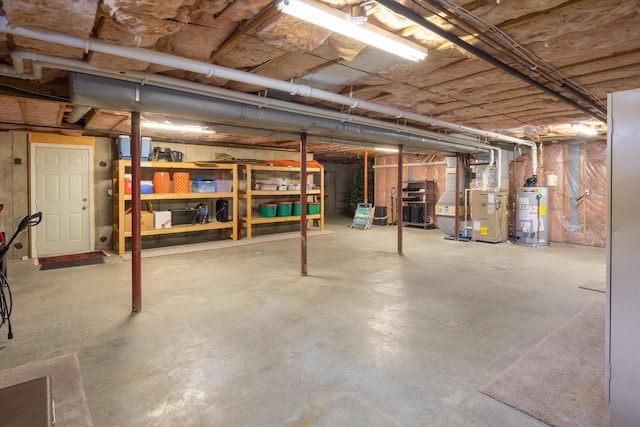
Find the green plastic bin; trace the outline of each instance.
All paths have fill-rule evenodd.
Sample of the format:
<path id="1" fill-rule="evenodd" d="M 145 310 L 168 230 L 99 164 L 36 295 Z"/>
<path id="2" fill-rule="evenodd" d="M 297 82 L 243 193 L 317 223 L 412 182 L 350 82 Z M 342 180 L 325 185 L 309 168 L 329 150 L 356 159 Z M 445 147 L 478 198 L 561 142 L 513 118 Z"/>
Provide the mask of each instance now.
<path id="1" fill-rule="evenodd" d="M 301 202 L 299 201 L 293 201 L 292 204 L 291 215 L 294 216 L 299 216 L 301 213 Z"/>
<path id="2" fill-rule="evenodd" d="M 277 203 L 277 215 L 278 217 L 282 217 L 291 216 L 292 206 L 292 202 L 290 201 L 282 201 Z"/>
<path id="3" fill-rule="evenodd" d="M 259 205 L 259 211 L 261 216 L 264 217 L 275 217 L 277 212 L 277 204 L 273 203 L 264 203 Z"/>
<path id="4" fill-rule="evenodd" d="M 313 215 L 321 213 L 320 212 L 320 203 L 318 202 L 309 202 L 307 205 L 307 214 Z"/>

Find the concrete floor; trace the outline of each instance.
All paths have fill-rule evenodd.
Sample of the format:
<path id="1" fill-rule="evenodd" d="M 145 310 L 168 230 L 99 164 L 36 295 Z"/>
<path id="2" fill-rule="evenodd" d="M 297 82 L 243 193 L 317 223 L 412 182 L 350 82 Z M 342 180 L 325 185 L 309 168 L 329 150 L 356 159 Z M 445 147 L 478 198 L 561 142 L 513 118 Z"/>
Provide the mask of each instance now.
<path id="1" fill-rule="evenodd" d="M 326 228 L 337 233 L 309 238 L 309 277 L 300 277 L 299 239 L 143 260 L 143 313 L 131 316 L 130 263 L 113 254 L 101 265 L 42 271 L 30 261 L 11 261 L 8 269 L 14 297 L 14 340 L 6 340 L 6 326 L 0 330 L 0 369 L 76 351 L 95 426 L 522 426 L 546 425 L 477 391 L 481 387 L 592 300 L 605 300 L 605 294 L 578 288 L 585 283 L 605 280 L 605 249 L 558 244 L 538 249 L 510 244 L 464 243 L 444 240 L 441 231 L 404 228 L 404 256 L 397 256 L 396 227 L 375 227 L 368 231 L 349 229 L 350 218 L 329 218 Z"/>

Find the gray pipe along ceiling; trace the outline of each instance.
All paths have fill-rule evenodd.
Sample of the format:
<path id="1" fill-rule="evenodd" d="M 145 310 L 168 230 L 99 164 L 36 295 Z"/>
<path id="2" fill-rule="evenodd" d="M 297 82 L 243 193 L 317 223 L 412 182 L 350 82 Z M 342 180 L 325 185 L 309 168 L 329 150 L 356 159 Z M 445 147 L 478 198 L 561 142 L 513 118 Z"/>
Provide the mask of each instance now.
<path id="1" fill-rule="evenodd" d="M 210 96 L 178 91 L 157 86 L 78 73 L 73 73 L 70 79 L 70 97 L 73 104 L 117 110 L 159 114 L 171 117 L 213 123 L 226 125 L 226 129 L 241 132 L 245 135 L 271 136 L 278 138 L 298 139 L 300 132 L 307 132 L 308 140 L 328 143 L 369 146 L 373 144 L 392 145 L 402 144 L 406 150 L 417 149 L 437 154 L 468 153 L 486 152 L 486 150 L 445 141 L 434 140 L 420 135 L 375 126 L 352 123 L 293 112 L 285 111 L 233 101 L 220 99 Z"/>

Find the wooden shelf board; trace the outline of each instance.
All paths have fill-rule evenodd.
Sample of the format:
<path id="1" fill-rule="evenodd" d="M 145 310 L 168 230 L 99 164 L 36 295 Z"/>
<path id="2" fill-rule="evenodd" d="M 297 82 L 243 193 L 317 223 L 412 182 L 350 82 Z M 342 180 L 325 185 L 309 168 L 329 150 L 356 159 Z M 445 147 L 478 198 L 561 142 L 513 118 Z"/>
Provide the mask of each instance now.
<path id="1" fill-rule="evenodd" d="M 277 166 L 245 164 L 239 163 L 239 166 L 243 167 L 247 166 L 254 170 L 265 171 L 290 172 L 300 172 L 300 166 Z M 311 168 L 307 167 L 307 173 L 317 173 L 321 172 L 321 168 Z"/>
<path id="2" fill-rule="evenodd" d="M 300 196 L 301 192 L 298 190 L 251 190 L 251 197 L 266 196 L 278 196 L 295 195 Z M 318 190 L 307 190 L 306 195 L 320 195 L 322 191 Z M 239 190 L 238 193 L 241 197 L 246 198 L 247 194 L 247 190 Z"/>
<path id="3" fill-rule="evenodd" d="M 175 226 L 170 228 L 160 229 L 149 229 L 141 230 L 141 236 L 158 235 L 180 233 L 199 231 L 205 231 L 219 229 L 224 229 L 233 228 L 233 222 L 229 221 L 230 222 L 214 222 L 205 224 L 185 225 Z M 125 232 L 124 237 L 131 237 L 133 233 L 129 232 Z"/>
<path id="4" fill-rule="evenodd" d="M 261 217 L 251 217 L 251 224 L 265 224 L 272 223 L 285 222 L 300 221 L 301 216 L 271 217 Z M 321 214 L 307 214 L 307 220 L 321 219 Z M 246 225 L 247 221 L 246 217 L 242 219 L 243 224 Z"/>
<path id="5" fill-rule="evenodd" d="M 148 167 L 164 169 L 199 169 L 203 170 L 210 169 L 216 169 L 233 170 L 236 165 L 229 163 L 213 163 L 205 166 L 190 162 L 163 162 L 141 161 L 140 165 L 144 168 Z M 131 167 L 131 160 L 119 160 L 120 163 L 126 167 Z"/>
<path id="6" fill-rule="evenodd" d="M 169 200 L 192 199 L 199 199 L 222 198 L 233 198 L 233 192 L 200 193 L 193 192 L 189 193 L 159 193 L 141 194 L 141 200 Z M 129 201 L 132 200 L 132 196 L 129 194 L 125 194 L 127 195 L 123 195 L 123 200 Z"/>

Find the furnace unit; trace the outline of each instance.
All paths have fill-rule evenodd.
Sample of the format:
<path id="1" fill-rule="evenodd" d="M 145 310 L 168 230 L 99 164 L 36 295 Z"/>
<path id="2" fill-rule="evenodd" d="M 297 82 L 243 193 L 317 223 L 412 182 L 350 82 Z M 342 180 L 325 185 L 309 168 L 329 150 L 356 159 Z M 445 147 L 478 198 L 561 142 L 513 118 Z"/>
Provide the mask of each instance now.
<path id="1" fill-rule="evenodd" d="M 480 190 L 473 190 L 471 196 L 472 236 L 474 240 L 487 242 L 496 243 L 508 240 L 509 236 L 508 229 L 508 197 L 507 192 L 490 191 Z"/>

